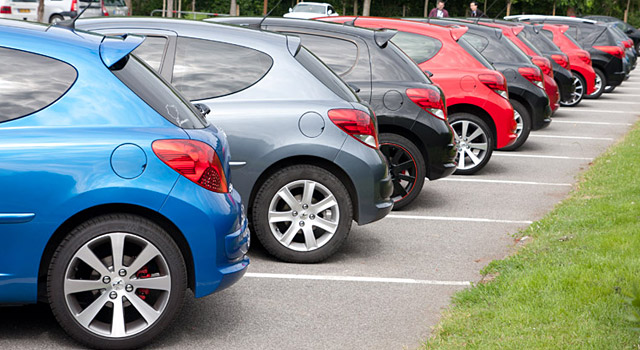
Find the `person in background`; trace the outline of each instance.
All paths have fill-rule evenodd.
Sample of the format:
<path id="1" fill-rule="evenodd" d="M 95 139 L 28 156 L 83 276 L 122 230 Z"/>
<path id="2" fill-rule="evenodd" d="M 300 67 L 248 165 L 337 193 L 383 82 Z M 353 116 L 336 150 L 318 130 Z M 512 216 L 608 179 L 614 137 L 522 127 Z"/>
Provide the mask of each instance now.
<path id="1" fill-rule="evenodd" d="M 445 0 L 438 0 L 436 8 L 433 8 L 430 12 L 428 17 L 436 17 L 440 18 L 449 17 L 448 11 L 444 8 L 445 4 Z"/>
<path id="2" fill-rule="evenodd" d="M 479 5 L 477 1 L 471 1 L 470 4 L 470 16 L 473 17 L 487 17 L 484 13 L 484 12 L 479 9 L 478 10 L 478 5 Z"/>

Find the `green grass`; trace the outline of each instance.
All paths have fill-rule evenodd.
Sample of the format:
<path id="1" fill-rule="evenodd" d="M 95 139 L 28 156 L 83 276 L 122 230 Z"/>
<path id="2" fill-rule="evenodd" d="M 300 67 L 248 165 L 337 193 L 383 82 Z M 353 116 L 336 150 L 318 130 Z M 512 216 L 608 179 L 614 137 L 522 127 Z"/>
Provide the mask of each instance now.
<path id="1" fill-rule="evenodd" d="M 637 124 L 623 141 L 598 158 L 590 169 L 585 173 L 571 195 L 543 219 L 517 235 L 530 237 L 517 253 L 503 260 L 493 262 L 482 271 L 493 281 L 477 285 L 454 295 L 453 304 L 434 331 L 434 335 L 422 345 L 425 349 L 640 349 L 639 334 L 628 319 L 633 311 L 626 299 L 640 283 L 640 128 Z"/>

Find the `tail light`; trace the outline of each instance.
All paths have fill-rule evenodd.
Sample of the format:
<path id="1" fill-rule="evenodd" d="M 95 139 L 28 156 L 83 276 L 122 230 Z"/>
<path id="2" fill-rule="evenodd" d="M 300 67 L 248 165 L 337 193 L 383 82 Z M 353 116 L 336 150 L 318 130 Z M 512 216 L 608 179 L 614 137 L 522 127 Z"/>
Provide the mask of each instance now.
<path id="1" fill-rule="evenodd" d="M 583 50 L 579 50 L 577 54 L 578 58 L 580 59 L 588 65 L 591 65 L 591 58 L 589 52 Z"/>
<path id="2" fill-rule="evenodd" d="M 629 42 L 629 40 L 624 40 L 626 41 L 622 41 L 622 43 L 625 49 L 631 48 L 632 47 L 632 43 Z"/>
<path id="3" fill-rule="evenodd" d="M 540 70 L 540 69 L 532 67 L 520 67 L 518 70 L 519 73 L 528 80 L 535 85 L 541 88 L 542 89 L 544 89 L 543 78 L 542 74 Z"/>
<path id="4" fill-rule="evenodd" d="M 532 62 L 542 70 L 542 73 L 548 76 L 553 77 L 553 72 L 550 61 L 546 58 L 537 56 L 532 57 Z"/>
<path id="5" fill-rule="evenodd" d="M 568 57 L 564 54 L 555 54 L 550 57 L 556 62 L 556 63 L 566 69 L 570 69 L 570 65 Z"/>
<path id="6" fill-rule="evenodd" d="M 101 2 L 101 9 L 103 16 L 109 16 L 109 13 L 104 4 L 104 2 Z"/>
<path id="7" fill-rule="evenodd" d="M 485 85 L 489 88 L 504 98 L 508 100 L 508 91 L 506 81 L 504 77 L 501 73 L 495 72 L 494 74 L 484 73 L 478 75 L 478 79 Z"/>
<path id="8" fill-rule="evenodd" d="M 594 48 L 612 55 L 616 57 L 621 59 L 625 56 L 625 52 L 624 51 L 621 47 L 617 46 L 594 46 Z"/>
<path id="9" fill-rule="evenodd" d="M 430 114 L 441 120 L 446 120 L 447 118 L 445 105 L 438 90 L 434 89 L 425 89 L 414 88 L 410 89 L 406 89 L 406 93 L 409 99 Z"/>
<path id="10" fill-rule="evenodd" d="M 77 4 L 78 6 L 77 0 L 72 0 L 71 7 L 70 11 L 73 12 L 77 12 L 78 7 Z"/>
<path id="11" fill-rule="evenodd" d="M 0 14 L 11 14 L 12 12 L 11 6 L 1 6 L 0 9 Z"/>
<path id="12" fill-rule="evenodd" d="M 190 140 L 175 139 L 173 140 L 157 140 L 153 142 L 152 148 L 157 157 L 171 168 L 193 182 L 206 189 L 214 192 L 223 193 L 229 193 L 225 172 L 214 149 L 206 143 L 200 141 Z"/>
<path id="13" fill-rule="evenodd" d="M 372 148 L 378 148 L 378 135 L 374 121 L 368 113 L 355 109 L 333 109 L 328 112 L 329 119 L 337 126 L 349 135 L 364 144 Z"/>

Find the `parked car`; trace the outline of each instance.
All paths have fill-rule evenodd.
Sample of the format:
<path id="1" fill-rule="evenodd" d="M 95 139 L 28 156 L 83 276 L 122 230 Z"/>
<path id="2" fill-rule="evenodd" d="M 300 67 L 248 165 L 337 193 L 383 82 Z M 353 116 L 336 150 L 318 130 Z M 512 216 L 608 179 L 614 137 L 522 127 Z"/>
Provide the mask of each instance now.
<path id="1" fill-rule="evenodd" d="M 10 0 L 0 0 L 0 18 L 13 19 L 37 22 L 38 0 L 20 0 L 16 1 Z"/>
<path id="2" fill-rule="evenodd" d="M 443 90 L 446 96 L 449 121 L 454 130 L 458 144 L 457 148 L 458 174 L 472 174 L 483 168 L 488 162 L 495 147 L 504 147 L 514 143 L 516 139 L 516 125 L 513 109 L 508 100 L 507 88 L 504 77 L 498 72 L 474 49 L 468 44 L 459 40 L 460 36 L 466 31 L 466 27 L 456 29 L 404 20 L 368 17 L 348 17 L 323 18 L 322 20 L 344 23 L 352 23 L 357 26 L 372 28 L 387 28 L 399 31 L 390 41 L 396 44 L 416 62 L 422 70 L 426 71 Z M 468 53 L 463 49 L 464 45 L 471 49 Z"/>
<path id="3" fill-rule="evenodd" d="M 612 23 L 623 31 L 627 36 L 633 40 L 636 52 L 640 52 L 640 32 L 634 27 L 618 18 L 609 16 L 597 15 L 590 15 L 588 16 L 584 16 L 584 18 L 593 20 L 597 21 L 606 22 Z"/>
<path id="4" fill-rule="evenodd" d="M 239 195 L 230 182 L 228 145 L 223 132 L 207 122 L 191 104 L 130 52 L 142 42 L 142 36 L 106 37 L 61 27 L 0 19 L 0 60 L 12 68 L 0 71 L 3 87 L 0 91 L 0 184 L 0 222 L 3 238 L 0 250 L 0 304 L 24 304 L 48 302 L 56 319 L 72 337 L 86 346 L 104 348 L 136 348 L 150 342 L 163 331 L 179 311 L 187 288 L 192 289 L 196 297 L 202 297 L 230 286 L 243 276 L 249 263 L 246 253 L 249 245 L 249 234 Z"/>
<path id="5" fill-rule="evenodd" d="M 394 183 L 394 208 L 403 208 L 417 197 L 423 186 L 425 177 L 434 180 L 447 176 L 456 169 L 456 153 L 452 130 L 448 124 L 445 102 L 440 89 L 434 86 L 414 62 L 389 40 L 396 36 L 396 31 L 374 31 L 367 29 L 317 21 L 276 18 L 248 18 L 244 17 L 230 18 L 221 17 L 212 21 L 256 27 L 261 22 L 261 28 L 297 36 L 302 39 L 302 44 L 309 49 L 344 80 L 358 90 L 358 96 L 371 107 L 377 116 L 382 153 L 386 156 Z"/>
<path id="6" fill-rule="evenodd" d="M 284 17 L 289 18 L 310 19 L 319 17 L 332 16 L 338 16 L 338 14 L 335 10 L 332 5 L 327 3 L 307 2 L 300 2 L 292 8 L 289 9 L 289 13 L 284 14 Z"/>
<path id="7" fill-rule="evenodd" d="M 109 16 L 129 16 L 129 9 L 126 5 L 125 0 L 103 0 L 103 2 L 106 12 Z"/>
<path id="8" fill-rule="evenodd" d="M 591 20 L 579 18 L 559 16 L 522 15 L 506 17 L 504 18 L 509 19 L 533 23 L 556 24 L 562 24 L 568 26 L 566 34 L 572 37 L 581 47 L 589 52 L 592 66 L 596 74 L 595 91 L 591 94 L 587 94 L 584 98 L 598 98 L 603 93 L 606 86 L 610 86 L 614 88 L 621 84 L 626 75 L 625 68 L 623 64 L 624 54 L 624 49 L 618 46 L 609 26 Z"/>
<path id="9" fill-rule="evenodd" d="M 78 0 L 44 0 L 44 6 L 45 4 L 44 12 L 43 21 L 49 23 L 57 23 L 61 21 L 68 20 L 76 17 L 78 13 Z"/>
<path id="10" fill-rule="evenodd" d="M 322 261 L 337 251 L 347 238 L 353 219 L 362 225 L 384 218 L 394 205 L 390 197 L 393 187 L 385 159 L 379 148 L 376 117 L 339 78 L 301 45 L 299 38 L 232 26 L 194 21 L 151 18 L 103 17 L 78 21 L 76 27 L 108 34 L 129 33 L 145 34 L 148 38 L 135 52 L 191 100 L 206 105 L 211 111 L 208 118 L 226 131 L 232 150 L 232 174 L 235 186 L 248 204 L 247 209 L 252 230 L 269 253 L 284 261 L 309 263 Z"/>

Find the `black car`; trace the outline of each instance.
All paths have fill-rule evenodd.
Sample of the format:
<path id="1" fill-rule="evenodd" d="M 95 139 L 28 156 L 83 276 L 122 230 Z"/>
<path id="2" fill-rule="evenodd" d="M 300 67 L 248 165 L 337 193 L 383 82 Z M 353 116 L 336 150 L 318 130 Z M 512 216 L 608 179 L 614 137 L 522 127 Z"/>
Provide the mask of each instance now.
<path id="1" fill-rule="evenodd" d="M 445 98 L 412 60 L 390 41 L 397 31 L 381 30 L 377 31 L 351 26 L 317 21 L 280 18 L 271 18 L 219 17 L 211 21 L 254 27 L 261 25 L 260 29 L 274 31 L 299 36 L 304 46 L 308 48 L 354 89 L 362 100 L 369 103 L 378 119 L 381 150 L 387 157 L 394 182 L 394 209 L 402 208 L 411 202 L 419 193 L 426 177 L 432 181 L 449 175 L 456 170 L 456 151 L 453 132 L 446 119 L 446 110 L 444 106 L 437 106 L 435 99 Z"/>
<path id="2" fill-rule="evenodd" d="M 627 36 L 633 40 L 636 52 L 640 52 L 640 31 L 631 25 L 625 22 L 618 18 L 609 16 L 595 15 L 588 16 L 584 16 L 584 18 L 602 22 L 613 23 L 617 27 L 621 29 Z"/>
<path id="3" fill-rule="evenodd" d="M 585 95 L 585 98 L 599 98 L 608 85 L 610 90 L 620 85 L 624 80 L 627 74 L 623 61 L 624 59 L 624 50 L 618 46 L 615 38 L 616 36 L 608 25 L 588 19 L 559 16 L 522 15 L 520 16 L 511 16 L 507 18 L 521 21 L 525 21 L 534 24 L 541 24 L 545 23 L 550 24 L 566 25 L 569 27 L 565 34 L 566 34 L 576 41 L 584 50 L 588 51 L 591 57 L 592 65 L 596 74 L 596 91 L 589 95 Z"/>
<path id="4" fill-rule="evenodd" d="M 441 25 L 463 25 L 469 28 L 461 38 L 469 43 L 478 51 L 499 71 L 506 77 L 509 99 L 515 110 L 516 118 L 521 117 L 523 124 L 523 128 L 517 142 L 505 149 L 509 150 L 515 150 L 525 142 L 530 130 L 537 130 L 547 127 L 551 122 L 551 108 L 549 104 L 549 99 L 544 89 L 542 72 L 537 66 L 533 64 L 527 55 L 503 35 L 502 30 L 468 22 L 460 19 L 446 19 L 424 18 L 414 20 Z"/>

